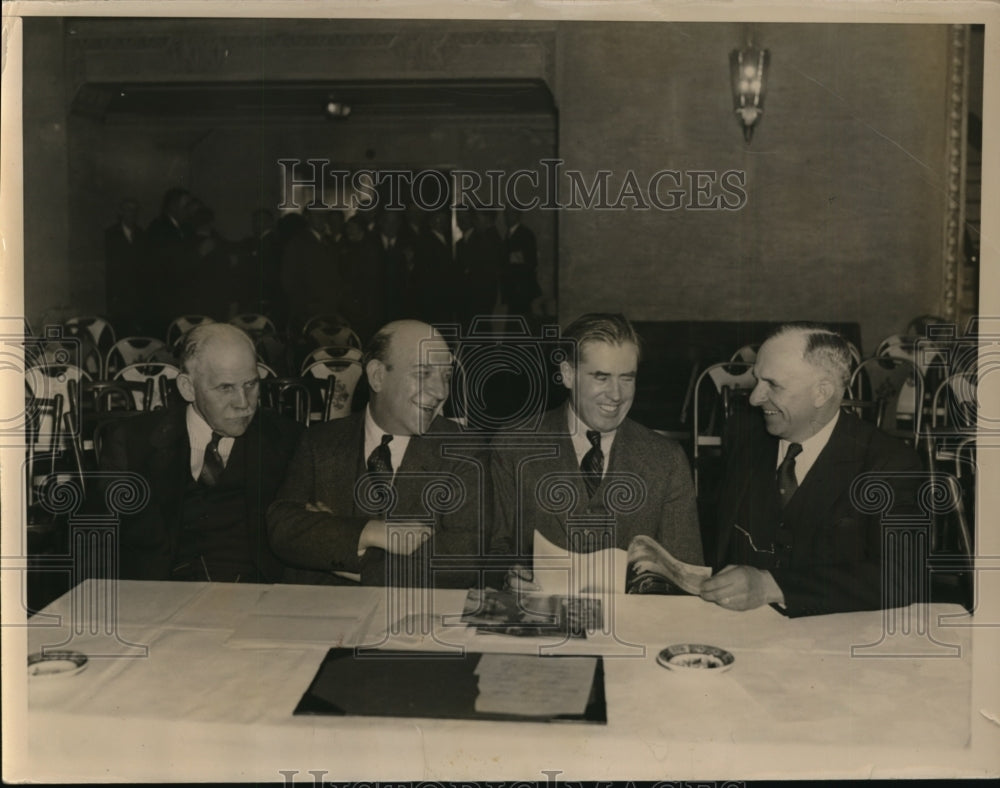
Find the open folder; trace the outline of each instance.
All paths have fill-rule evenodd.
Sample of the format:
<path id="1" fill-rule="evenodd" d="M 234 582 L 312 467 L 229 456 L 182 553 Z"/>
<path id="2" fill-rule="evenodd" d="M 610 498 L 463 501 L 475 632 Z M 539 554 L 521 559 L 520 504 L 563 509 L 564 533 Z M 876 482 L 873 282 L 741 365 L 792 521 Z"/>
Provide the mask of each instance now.
<path id="1" fill-rule="evenodd" d="M 346 715 L 544 721 L 606 723 L 603 662 L 600 656 L 540 656 L 536 654 L 493 654 L 414 651 L 362 651 L 340 648 L 330 649 L 311 684 L 296 708 L 294 714 Z"/>

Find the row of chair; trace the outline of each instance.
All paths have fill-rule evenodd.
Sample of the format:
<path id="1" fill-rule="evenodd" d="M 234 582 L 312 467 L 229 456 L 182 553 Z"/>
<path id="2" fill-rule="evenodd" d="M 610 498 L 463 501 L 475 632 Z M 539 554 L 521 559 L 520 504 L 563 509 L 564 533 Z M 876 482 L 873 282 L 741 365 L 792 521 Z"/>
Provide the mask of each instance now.
<path id="1" fill-rule="evenodd" d="M 180 315 L 169 324 L 164 338 L 141 336 L 119 337 L 113 325 L 104 317 L 92 315 L 70 318 L 62 325 L 64 338 L 55 337 L 41 344 L 39 354 L 32 360 L 36 363 L 65 363 L 74 361 L 94 378 L 109 379 L 125 366 L 153 361 L 171 363 L 173 354 L 181 338 L 193 327 L 215 321 L 208 315 Z M 317 315 L 306 322 L 300 339 L 309 346 L 347 346 L 361 349 L 361 341 L 357 334 L 337 316 Z M 277 338 L 278 331 L 272 319 L 264 314 L 250 313 L 233 316 L 229 322 L 247 332 L 257 344 L 266 338 Z"/>

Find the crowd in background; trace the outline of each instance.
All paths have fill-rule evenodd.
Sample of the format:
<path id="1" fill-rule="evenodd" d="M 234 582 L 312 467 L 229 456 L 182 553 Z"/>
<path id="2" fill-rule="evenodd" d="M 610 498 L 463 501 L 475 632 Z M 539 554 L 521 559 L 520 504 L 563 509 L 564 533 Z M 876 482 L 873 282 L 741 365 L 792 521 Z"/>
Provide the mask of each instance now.
<path id="1" fill-rule="evenodd" d="M 250 235 L 240 240 L 225 239 L 215 228 L 213 210 L 184 188 L 171 188 L 164 196 L 159 214 L 143 229 L 138 222 L 139 205 L 132 198 L 121 201 L 118 219 L 105 233 L 108 316 L 120 335 L 162 336 L 169 322 L 182 314 L 206 315 L 222 322 L 238 314 L 257 313 L 269 316 L 284 337 L 295 337 L 309 319 L 317 315 L 338 316 L 366 342 L 380 325 L 394 319 L 411 318 L 434 324 L 458 322 L 467 328 L 473 317 L 501 312 L 531 318 L 538 310 L 541 293 L 537 280 L 537 245 L 533 232 L 522 224 L 518 211 L 504 210 L 503 232 L 497 227 L 499 212 L 466 208 L 426 211 L 411 203 L 399 210 L 372 208 L 349 211 L 309 208 L 280 215 L 264 208 L 253 211 Z"/>

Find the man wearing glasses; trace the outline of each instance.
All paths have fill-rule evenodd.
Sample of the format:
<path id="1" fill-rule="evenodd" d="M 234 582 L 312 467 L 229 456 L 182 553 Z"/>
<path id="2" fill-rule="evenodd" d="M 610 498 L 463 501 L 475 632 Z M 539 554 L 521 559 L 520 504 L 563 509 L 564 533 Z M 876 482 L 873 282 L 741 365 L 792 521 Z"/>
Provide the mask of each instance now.
<path id="1" fill-rule="evenodd" d="M 722 568 L 702 584 L 701 597 L 728 609 L 747 610 L 769 603 L 791 616 L 880 608 L 888 604 L 883 592 L 883 579 L 896 604 L 908 604 L 913 589 L 905 586 L 911 569 L 898 557 L 884 568 L 880 517 L 858 511 L 850 490 L 859 473 L 874 472 L 888 476 L 902 472 L 893 482 L 894 514 L 914 507 L 913 477 L 905 475 L 922 469 L 916 454 L 905 445 L 840 408 L 850 375 L 850 354 L 845 339 L 824 327 L 808 325 L 783 325 L 761 347 L 754 366 L 756 381 L 749 403 L 761 409 L 763 419 L 751 414 L 737 425 L 719 497 L 718 539 L 715 564 Z"/>

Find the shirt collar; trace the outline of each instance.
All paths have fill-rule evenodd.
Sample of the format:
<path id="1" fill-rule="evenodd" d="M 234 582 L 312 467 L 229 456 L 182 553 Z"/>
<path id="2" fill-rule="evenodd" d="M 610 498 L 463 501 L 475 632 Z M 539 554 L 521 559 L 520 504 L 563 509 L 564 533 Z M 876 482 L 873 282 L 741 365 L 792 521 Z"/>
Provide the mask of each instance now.
<path id="1" fill-rule="evenodd" d="M 213 429 L 196 410 L 193 404 L 189 404 L 186 410 L 185 419 L 191 453 L 191 469 L 193 477 L 197 479 L 200 475 L 205 449 L 211 441 Z M 223 436 L 219 442 L 218 449 L 224 463 L 227 463 L 235 442 L 235 438 Z"/>
<path id="2" fill-rule="evenodd" d="M 797 480 L 800 484 L 817 459 L 819 455 L 827 444 L 837 423 L 840 416 L 839 408 L 832 419 L 816 433 L 801 443 L 802 451 L 795 459 L 795 472 Z M 777 465 L 781 464 L 791 442 L 780 438 L 778 452 Z"/>
<path id="3" fill-rule="evenodd" d="M 568 403 L 566 407 L 567 415 L 568 429 L 576 456 L 578 466 L 586 454 L 593 446 L 587 437 L 587 431 L 591 429 L 578 417 L 572 405 Z M 602 452 L 605 458 L 605 470 L 607 469 L 608 461 L 617 430 L 607 432 L 602 432 L 600 442 Z"/>
<path id="4" fill-rule="evenodd" d="M 381 442 L 383 435 L 389 434 L 376 423 L 372 415 L 370 404 L 365 407 L 364 448 L 364 459 L 367 460 L 371 453 Z M 394 473 L 398 470 L 401 464 L 411 437 L 407 435 L 393 435 L 393 440 L 388 444 Z"/>

